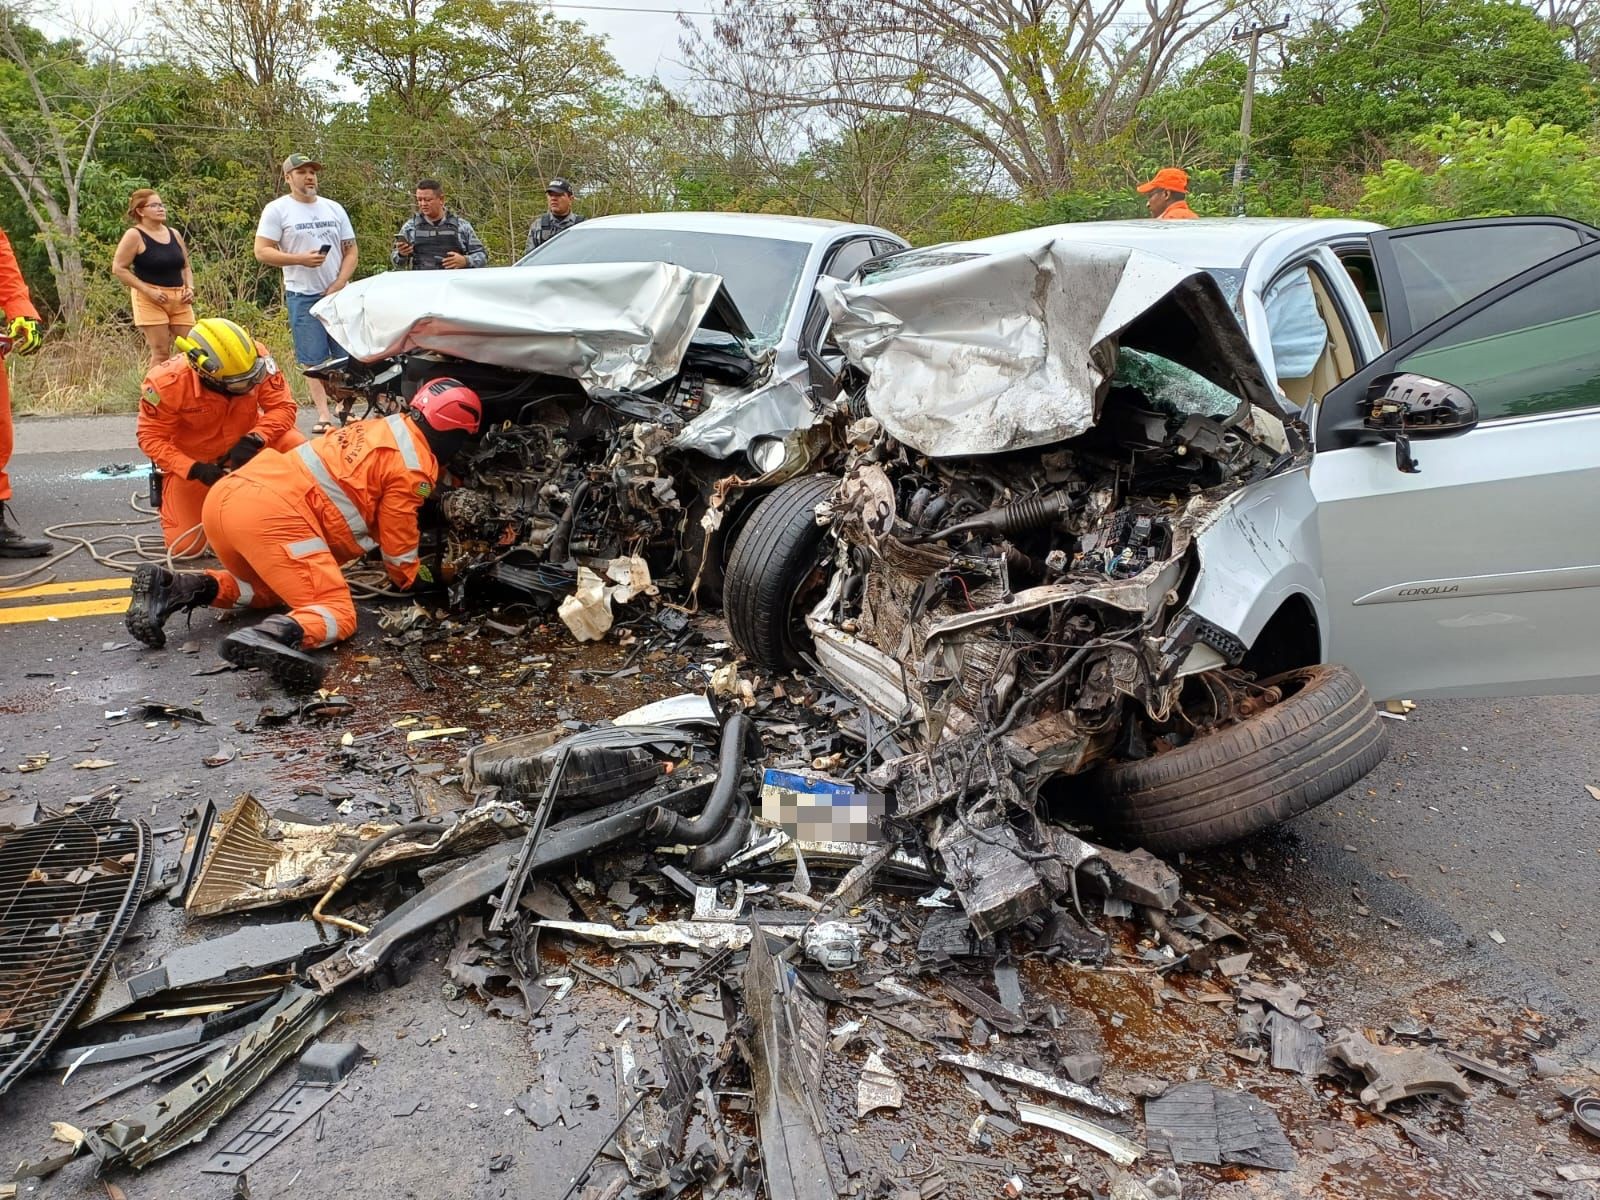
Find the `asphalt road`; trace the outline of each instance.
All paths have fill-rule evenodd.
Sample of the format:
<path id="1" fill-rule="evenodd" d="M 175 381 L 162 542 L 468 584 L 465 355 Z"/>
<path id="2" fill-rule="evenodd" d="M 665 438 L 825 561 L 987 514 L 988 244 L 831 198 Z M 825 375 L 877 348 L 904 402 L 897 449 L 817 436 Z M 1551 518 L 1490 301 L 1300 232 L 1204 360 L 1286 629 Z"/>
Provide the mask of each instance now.
<path id="1" fill-rule="evenodd" d="M 1540 1014 L 1566 1059 L 1600 1058 L 1600 804 L 1584 788 L 1600 784 L 1600 697 L 1428 702 L 1388 727 L 1391 750 L 1385 763 L 1351 792 L 1274 832 L 1179 865 L 1194 891 L 1269 920 L 1291 957 L 1308 963 L 1312 997 L 1342 1004 L 1346 1017 L 1380 1023 L 1403 1005 L 1449 1008 L 1480 996 Z M 217 623 L 204 613 L 160 655 L 130 645 L 116 607 L 121 577 L 79 552 L 57 565 L 54 586 L 103 581 L 102 588 L 0 599 L 0 790 L 52 804 L 116 781 L 160 823 L 172 823 L 198 795 L 289 794 L 322 776 L 317 749 L 302 763 L 263 750 L 214 773 L 199 764 L 234 722 L 249 722 L 264 699 L 260 687 L 241 676 L 195 674 L 213 664 Z M 93 477 L 102 466 L 138 462 L 129 418 L 21 422 L 12 473 L 18 514 L 31 531 L 68 521 L 130 519 L 129 496 L 143 490 L 143 477 Z M 475 1034 L 454 1033 L 440 1107 L 459 1098 L 479 1121 L 509 1096 L 479 1094 L 501 1075 L 513 1094 L 526 1074 L 515 1062 L 532 1045 L 486 1019 Z M 418 1081 L 445 1048 L 393 1041 L 443 1023 L 435 980 L 409 990 L 410 1011 L 395 992 L 362 997 L 343 1020 L 395 1056 L 416 1055 Z M 214 727 L 171 730 L 104 718 L 143 695 L 201 704 Z M 224 1195 L 219 1178 L 195 1176 L 192 1162 L 150 1195 Z M 477 1137 L 469 1123 L 454 1132 L 442 1119 L 414 1125 L 436 1152 Z M 488 1178 L 467 1172 L 429 1187 L 386 1194 L 478 1194 Z M 56 1085 L 44 1078 L 27 1084 L 28 1131 L 59 1114 L 42 1111 Z M 384 1177 L 380 1148 L 407 1139 L 387 1136 L 338 1151 Z M 359 683 L 372 622 L 363 617 L 363 632 L 342 660 L 340 681 Z M 49 752 L 52 762 L 38 773 L 15 771 L 28 755 Z M 92 758 L 116 760 L 114 768 L 74 770 L 70 764 Z M 0 1148 L 24 1126 L 0 1116 Z M 534 1177 L 511 1172 L 510 1184 L 534 1195 Z M 326 1194 L 379 1194 L 349 1183 Z M 378 1106 L 366 1114 L 380 1124 L 394 1115 Z M 100 1194 L 48 1186 L 51 1195 Z M 0 561 L 0 575 L 31 564 Z M 245 749 L 270 745 L 258 733 Z"/>
<path id="2" fill-rule="evenodd" d="M 1298 867 L 1291 885 L 1311 906 L 1349 897 L 1352 885 L 1395 906 L 1392 915 L 1430 934 L 1455 936 L 1472 961 L 1600 1017 L 1600 803 L 1584 789 L 1600 783 L 1595 731 L 1600 728 L 1600 696 L 1427 702 L 1400 721 L 1387 721 L 1391 748 L 1386 762 L 1354 791 L 1290 824 L 1283 835 L 1295 839 Z M 126 499 L 142 489 L 143 477 L 84 479 L 106 465 L 143 462 L 133 444 L 131 417 L 20 421 L 12 472 L 18 513 L 33 531 L 63 521 L 131 518 Z M 0 671 L 12 676 L 37 664 L 48 648 L 126 639 L 116 615 L 96 615 L 58 622 L 0 626 Z M 62 581 L 114 575 L 79 553 L 55 572 Z"/>

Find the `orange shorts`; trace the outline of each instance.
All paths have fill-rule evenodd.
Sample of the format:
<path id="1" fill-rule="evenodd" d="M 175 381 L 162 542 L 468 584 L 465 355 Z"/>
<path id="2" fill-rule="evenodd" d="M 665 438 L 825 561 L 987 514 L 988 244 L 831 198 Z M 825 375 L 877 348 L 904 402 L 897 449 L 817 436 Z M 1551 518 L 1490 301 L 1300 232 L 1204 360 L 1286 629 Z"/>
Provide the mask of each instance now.
<path id="1" fill-rule="evenodd" d="M 130 290 L 134 325 L 138 327 L 170 325 L 193 325 L 196 321 L 195 312 L 191 301 L 180 301 L 181 288 L 174 287 L 166 290 L 168 301 L 165 305 L 159 304 L 142 293 Z"/>

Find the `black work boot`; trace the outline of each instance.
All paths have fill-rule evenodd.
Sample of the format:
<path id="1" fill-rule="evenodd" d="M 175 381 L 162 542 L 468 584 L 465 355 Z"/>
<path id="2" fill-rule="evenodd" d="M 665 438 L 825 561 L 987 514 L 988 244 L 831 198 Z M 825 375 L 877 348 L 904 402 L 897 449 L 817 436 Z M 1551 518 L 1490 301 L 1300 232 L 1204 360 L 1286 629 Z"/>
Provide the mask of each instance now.
<path id="1" fill-rule="evenodd" d="M 49 539 L 28 537 L 14 526 L 10 505 L 0 501 L 0 558 L 25 558 L 46 557 L 56 549 Z"/>
<path id="2" fill-rule="evenodd" d="M 164 625 L 171 614 L 210 604 L 216 597 L 219 586 L 214 578 L 202 572 L 174 573 L 157 564 L 147 563 L 136 568 L 131 586 L 132 600 L 125 614 L 125 626 L 132 635 L 149 647 L 160 648 L 166 644 Z"/>
<path id="3" fill-rule="evenodd" d="M 300 625 L 288 616 L 276 614 L 267 617 L 259 625 L 229 634 L 221 643 L 220 654 L 227 661 L 240 668 L 262 668 L 280 686 L 290 692 L 311 691 L 320 685 L 326 673 L 326 664 L 301 649 L 304 634 Z"/>

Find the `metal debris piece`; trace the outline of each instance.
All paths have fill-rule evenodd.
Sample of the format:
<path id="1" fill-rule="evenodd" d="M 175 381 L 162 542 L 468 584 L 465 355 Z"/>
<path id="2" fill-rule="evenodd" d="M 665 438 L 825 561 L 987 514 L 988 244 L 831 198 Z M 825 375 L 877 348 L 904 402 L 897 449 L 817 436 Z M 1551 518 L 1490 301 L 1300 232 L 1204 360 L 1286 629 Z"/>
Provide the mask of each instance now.
<path id="1" fill-rule="evenodd" d="M 1237 992 L 1240 999 L 1247 1002 L 1259 1002 L 1289 1017 L 1297 1019 L 1311 1015 L 1309 1007 L 1304 1005 L 1306 994 L 1304 988 L 1293 982 L 1278 987 L 1259 981 L 1247 981 L 1238 987 Z"/>
<path id="2" fill-rule="evenodd" d="M 330 1102 L 339 1090 L 343 1080 L 357 1066 L 364 1051 L 357 1043 L 319 1043 L 302 1055 L 295 1081 L 244 1129 L 216 1151 L 201 1169 L 202 1173 L 239 1174 L 247 1170 L 288 1137 Z"/>
<path id="3" fill-rule="evenodd" d="M 861 950 L 861 934 L 856 927 L 844 921 L 825 921 L 806 928 L 803 937 L 803 948 L 806 958 L 831 972 L 848 970 L 859 961 Z"/>
<path id="4" fill-rule="evenodd" d="M 1365 1076 L 1368 1082 L 1359 1099 L 1372 1111 L 1381 1112 L 1397 1100 L 1419 1095 L 1438 1095 L 1453 1103 L 1465 1104 L 1472 1098 L 1466 1079 L 1441 1055 L 1425 1049 L 1377 1046 L 1357 1031 L 1344 1028 L 1327 1042 L 1327 1056 Z"/>
<path id="5" fill-rule="evenodd" d="M 1050 906 L 1052 892 L 1023 855 L 1019 834 L 1009 825 L 1000 825 L 976 831 L 958 825 L 937 848 L 945 867 L 948 881 L 958 895 L 974 929 L 981 935 L 993 935 L 1020 922 Z"/>
<path id="6" fill-rule="evenodd" d="M 211 1040 L 219 1035 L 255 1019 L 271 1006 L 271 997 L 232 1010 L 197 1017 L 176 1028 L 145 1035 L 130 1034 L 114 1040 L 59 1050 L 48 1060 L 51 1066 L 69 1068 L 67 1077 L 83 1066 L 124 1060 L 196 1045 Z"/>
<path id="7" fill-rule="evenodd" d="M 772 1200 L 833 1200 L 840 1188 L 832 1178 L 822 1139 L 827 1126 L 818 1100 L 822 1094 L 822 1061 L 827 1035 L 825 1008 L 799 987 L 794 969 L 771 954 L 752 925 L 751 947 L 743 977 L 744 1002 L 752 1024 L 746 1049 L 757 1107 L 757 1121 L 767 1196 Z"/>
<path id="8" fill-rule="evenodd" d="M 139 1168 L 202 1137 L 284 1061 L 294 1055 L 337 1015 L 321 1006 L 321 997 L 303 988 L 294 987 L 247 1031 L 238 1043 L 179 1086 L 140 1109 L 89 1131 L 85 1144 L 105 1166 L 124 1164 Z"/>
<path id="9" fill-rule="evenodd" d="M 209 916 L 326 895 L 363 847 L 396 827 L 392 825 L 306 824 L 284 816 L 274 817 L 254 798 L 245 794 L 222 816 L 219 829 L 185 901 L 188 912 Z M 520 806 L 492 802 L 440 822 L 441 833 L 400 834 L 377 846 L 360 864 L 365 873 L 398 863 L 469 853 L 521 831 L 524 814 Z"/>
<path id="10" fill-rule="evenodd" d="M 959 1004 L 994 1028 L 1013 1035 L 1027 1029 L 1027 1022 L 1020 1016 L 980 990 L 954 977 L 942 980 L 945 989 Z"/>
<path id="11" fill-rule="evenodd" d="M 1218 1088 L 1202 1082 L 1187 1082 L 1168 1088 L 1160 1097 L 1145 1101 L 1145 1118 L 1150 1149 L 1169 1154 L 1176 1163 L 1235 1164 L 1284 1171 L 1294 1170 L 1297 1159 L 1275 1113 L 1263 1101 L 1247 1092 Z"/>
<path id="12" fill-rule="evenodd" d="M 1169 1166 L 1143 1182 L 1120 1172 L 1114 1174 L 1108 1200 L 1182 1200 L 1182 1184 L 1175 1170 Z"/>
<path id="13" fill-rule="evenodd" d="M 1146 1153 L 1146 1149 L 1117 1133 L 1089 1121 L 1049 1107 L 1019 1101 L 1017 1106 L 1018 1114 L 1024 1123 L 1050 1129 L 1100 1150 L 1122 1166 L 1130 1165 Z"/>
<path id="14" fill-rule="evenodd" d="M 1470 1074 L 1486 1079 L 1502 1088 L 1514 1089 L 1520 1086 L 1524 1081 L 1492 1063 L 1452 1049 L 1446 1049 L 1442 1051 L 1444 1057 Z"/>
<path id="15" fill-rule="evenodd" d="M 1600 1138 L 1600 1096 L 1583 1096 L 1573 1101 L 1573 1121 L 1576 1127 L 1592 1137 Z"/>
<path id="16" fill-rule="evenodd" d="M 1091 1088 L 1052 1076 L 1029 1067 L 968 1053 L 964 1054 L 941 1054 L 939 1061 L 963 1069 L 969 1069 L 1072 1101 L 1111 1115 L 1124 1115 L 1131 1111 L 1131 1106 L 1125 1101 L 1104 1095 Z"/>
<path id="17" fill-rule="evenodd" d="M 109 803 L 95 802 L 73 815 L 25 826 L 0 838 L 0 917 L 4 931 L 0 941 L 0 1094 L 49 1050 L 108 967 L 139 906 L 151 866 L 151 836 L 145 823 L 114 818 Z M 66 883 L 66 876 L 78 870 L 92 871 L 86 883 Z"/>
<path id="18" fill-rule="evenodd" d="M 524 844 L 513 841 L 490 846 L 460 866 L 438 878 L 377 922 L 366 936 L 307 970 L 308 977 L 324 994 L 380 968 L 404 941 L 505 887 L 512 861 Z M 650 793 L 630 801 L 586 813 L 551 828 L 539 847 L 529 868 L 534 875 L 640 832 L 652 811 L 661 806 L 691 808 L 703 803 L 711 785 L 705 781 L 661 795 Z"/>
<path id="19" fill-rule="evenodd" d="M 182 991 L 210 983 L 236 980 L 300 962 L 322 950 L 331 950 L 343 935 L 310 919 L 276 923 L 248 925 L 233 933 L 178 948 L 164 957 L 157 965 L 120 981 L 131 1004 L 164 993 Z M 95 1012 L 97 1017 L 113 1015 L 98 1003 Z"/>
<path id="20" fill-rule="evenodd" d="M 1220 973 L 1229 978 L 1236 977 L 1245 973 L 1253 956 L 1253 952 L 1246 952 L 1217 959 L 1214 965 Z"/>
<path id="21" fill-rule="evenodd" d="M 227 765 L 237 759 L 239 752 L 238 747 L 225 741 L 219 740 L 216 751 L 204 758 L 202 763 L 209 768 L 217 768 Z"/>
<path id="22" fill-rule="evenodd" d="M 879 1051 L 873 1051 L 864 1066 L 858 1083 L 857 1100 L 857 1119 L 881 1108 L 900 1109 L 904 1102 L 904 1088 L 899 1079 L 886 1066 Z"/>
<path id="23" fill-rule="evenodd" d="M 143 696 L 137 703 L 146 719 L 164 718 L 192 721 L 200 725 L 208 725 L 212 724 L 197 706 L 183 705 Z"/>
<path id="24" fill-rule="evenodd" d="M 1274 1069 L 1294 1072 L 1306 1076 L 1313 1076 L 1321 1070 L 1325 1056 L 1325 1043 L 1323 1037 L 1305 1023 L 1288 1017 L 1277 1011 L 1267 1014 L 1265 1027 L 1270 1037 L 1271 1064 Z"/>
<path id="25" fill-rule="evenodd" d="M 98 1092 L 76 1108 L 75 1112 L 82 1113 L 122 1093 L 149 1082 L 156 1082 L 185 1069 L 195 1062 L 215 1052 L 220 1041 L 214 1039 L 169 1053 L 152 1065 Z"/>

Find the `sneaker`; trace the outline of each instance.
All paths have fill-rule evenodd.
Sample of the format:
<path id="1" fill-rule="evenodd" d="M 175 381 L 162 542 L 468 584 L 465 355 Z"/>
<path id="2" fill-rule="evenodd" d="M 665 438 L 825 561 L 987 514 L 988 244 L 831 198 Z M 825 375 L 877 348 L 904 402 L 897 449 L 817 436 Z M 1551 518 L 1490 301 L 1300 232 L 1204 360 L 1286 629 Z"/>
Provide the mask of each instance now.
<path id="1" fill-rule="evenodd" d="M 219 651 L 223 658 L 239 668 L 261 668 L 284 690 L 292 692 L 314 691 L 321 683 L 326 673 L 326 663 L 300 649 L 304 630 L 288 616 L 274 614 L 256 626 L 231 633 L 222 641 Z"/>
<path id="2" fill-rule="evenodd" d="M 170 616 L 179 611 L 187 612 L 212 602 L 218 593 L 217 580 L 202 572 L 174 573 L 157 564 L 145 563 L 136 569 L 132 583 L 132 599 L 125 615 L 125 626 L 132 635 L 151 648 L 162 648 L 166 642 L 164 626 Z"/>

